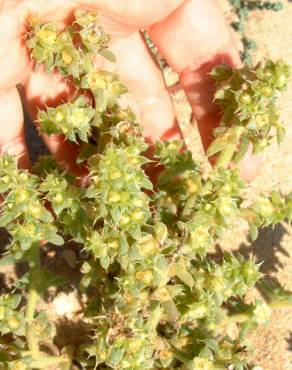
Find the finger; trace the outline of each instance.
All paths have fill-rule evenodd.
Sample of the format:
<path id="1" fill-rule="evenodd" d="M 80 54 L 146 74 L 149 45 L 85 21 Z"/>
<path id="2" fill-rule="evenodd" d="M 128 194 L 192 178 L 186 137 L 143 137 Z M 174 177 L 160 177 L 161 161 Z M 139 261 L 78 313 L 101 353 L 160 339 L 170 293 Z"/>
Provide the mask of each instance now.
<path id="1" fill-rule="evenodd" d="M 41 65 L 36 71 L 32 71 L 29 76 L 21 85 L 21 92 L 22 98 L 26 111 L 33 122 L 36 122 L 38 110 L 46 110 L 47 107 L 55 107 L 67 101 L 74 99 L 77 95 L 76 89 L 67 81 L 62 78 L 59 73 L 47 74 Z M 45 134 L 41 133 L 41 135 L 45 143 L 52 155 L 53 155 L 63 168 L 72 171 L 78 175 L 84 175 L 84 169 L 76 165 L 76 158 L 78 155 L 78 148 L 74 145 L 68 142 L 63 135 L 53 135 L 49 136 Z"/>
<path id="2" fill-rule="evenodd" d="M 121 24 L 125 24 L 133 26 L 136 30 L 141 28 L 145 28 L 165 18 L 186 1 L 187 0 L 149 0 L 145 1 L 129 0 L 81 0 L 77 2 L 82 6 L 84 5 L 96 8 L 102 12 L 113 17 L 121 22 Z"/>
<path id="3" fill-rule="evenodd" d="M 144 129 L 144 136 L 151 142 L 155 142 L 156 140 L 180 138 L 181 136 L 175 115 L 174 108 L 162 74 L 160 68 L 151 55 L 140 33 L 134 33 L 111 44 L 110 48 L 116 56 L 117 61 L 114 65 L 98 58 L 97 67 L 115 71 L 128 88 L 130 93 L 136 104 L 139 112 L 140 121 Z"/>
<path id="4" fill-rule="evenodd" d="M 152 27 L 149 31 L 150 36 L 161 53 L 176 72 L 180 73 L 181 81 L 181 86 L 185 89 L 194 112 L 196 119 L 200 120 L 217 112 L 219 107 L 213 103 L 214 84 L 211 77 L 208 74 L 214 66 L 223 62 L 233 66 L 239 66 L 241 63 L 239 55 L 237 51 L 228 25 L 216 0 L 205 0 L 204 2 L 196 1 L 189 1 L 173 13 L 164 21 Z"/>
<path id="5" fill-rule="evenodd" d="M 83 177 L 87 174 L 87 170 L 83 167 L 76 165 L 76 161 L 77 157 L 80 152 L 80 147 L 69 142 L 64 135 L 49 135 L 42 133 L 37 123 L 38 110 L 45 110 L 49 107 L 55 107 L 65 102 L 74 100 L 77 97 L 78 93 L 74 86 L 68 81 L 63 78 L 59 73 L 47 74 L 43 66 L 39 66 L 37 70 L 31 72 L 28 78 L 25 79 L 19 88 L 25 109 L 31 120 L 35 123 L 39 130 L 45 144 L 51 153 L 59 163 L 62 168 L 74 173 L 79 176 Z M 133 102 L 127 97 L 122 99 L 122 104 L 124 107 L 133 106 Z"/>
<path id="6" fill-rule="evenodd" d="M 1 154 L 6 153 L 19 157 L 19 166 L 22 168 L 30 168 L 30 162 L 27 147 L 25 142 L 24 127 L 24 119 L 21 101 L 16 87 L 0 92 L 0 150 Z"/>
<path id="7" fill-rule="evenodd" d="M 0 69 L 2 73 L 0 75 L 0 90 L 7 89 L 18 84 L 29 75 L 32 64 L 26 44 L 27 23 L 29 16 L 36 14 L 41 16 L 44 22 L 52 20 L 57 21 L 66 17 L 73 11 L 76 1 L 68 1 L 60 3 L 56 7 L 56 1 L 14 0 L 2 0 L 0 3 Z M 55 9 L 54 13 L 55 19 L 50 19 L 50 15 L 53 5 L 55 5 Z"/>
<path id="8" fill-rule="evenodd" d="M 214 128 L 218 126 L 220 119 L 219 107 L 214 102 L 214 94 L 215 86 L 213 80 L 209 74 L 214 67 L 219 64 L 224 63 L 234 67 L 242 66 L 239 55 L 229 27 L 220 6 L 216 0 L 206 0 L 202 1 L 188 1 L 163 21 L 155 25 L 149 29 L 150 36 L 161 53 L 167 61 L 180 76 L 181 85 L 185 90 L 191 105 L 202 139 L 206 151 L 213 138 L 212 132 Z M 243 177 L 250 178 L 249 168 L 245 168 Z"/>
<path id="9" fill-rule="evenodd" d="M 142 2 L 134 0 L 70 0 L 62 2 L 58 0 L 24 0 L 26 1 L 12 0 L 7 1 L 1 0 L 0 5 L 0 70 L 6 72 L 1 74 L 0 79 L 0 89 L 6 89 L 15 85 L 23 80 L 27 75 L 31 67 L 30 59 L 28 53 L 25 43 L 26 23 L 30 15 L 35 14 L 39 15 L 44 22 L 48 22 L 52 21 L 56 22 L 61 21 L 67 23 L 73 20 L 73 13 L 76 8 L 85 6 L 94 8 L 114 19 L 115 27 L 118 22 L 121 26 L 117 28 L 118 33 L 129 33 L 148 26 L 164 18 L 182 4 L 186 0 L 161 0 L 158 2 L 155 0 L 149 0 L 146 2 Z"/>
<path id="10" fill-rule="evenodd" d="M 236 50 L 232 41 L 226 45 L 222 45 L 221 49 L 203 59 L 204 61 L 192 64 L 182 71 L 180 75 L 181 85 L 185 91 L 192 108 L 193 113 L 198 125 L 203 142 L 204 148 L 207 149 L 213 139 L 212 133 L 214 128 L 218 126 L 221 118 L 219 106 L 214 101 L 215 84 L 213 79 L 210 74 L 213 68 L 223 63 L 234 67 L 239 67 L 241 63 Z"/>
<path id="11" fill-rule="evenodd" d="M 21 83 L 21 93 L 24 99 L 24 105 L 27 112 L 33 121 L 36 121 L 38 110 L 40 109 L 44 110 L 48 107 L 54 107 L 77 96 L 77 91 L 70 81 L 66 80 L 57 72 L 48 74 L 45 70 L 44 66 L 40 65 L 38 68 L 30 72 L 29 76 Z"/>
<path id="12" fill-rule="evenodd" d="M 128 105 L 133 109 L 144 128 L 144 135 L 151 141 L 174 138 L 180 136 L 171 99 L 167 91 L 163 77 L 159 67 L 153 60 L 143 39 L 138 32 L 111 44 L 110 48 L 117 57 L 117 63 L 112 63 L 108 62 L 103 58 L 98 58 L 97 65 L 98 69 L 110 70 L 118 73 L 121 79 L 127 86 L 131 94 L 124 97 L 120 103 L 124 106 Z M 56 73 L 52 75 L 47 75 L 42 67 L 36 71 L 31 73 L 28 79 L 26 79 L 22 85 L 25 106 L 32 119 L 36 120 L 37 109 L 44 109 L 48 106 L 56 106 L 62 101 L 71 100 L 74 95 L 69 85 Z M 56 154 L 60 157 L 59 148 L 64 141 L 58 137 L 48 138 L 46 135 L 44 138 L 52 153 Z"/>
<path id="13" fill-rule="evenodd" d="M 2 0 L 0 3 L 0 68 L 1 72 L 0 77 L 0 90 L 4 90 L 16 85 L 28 76 L 32 67 L 32 63 L 26 45 L 27 20 L 33 14 L 40 15 L 46 22 L 46 7 L 48 15 L 52 10 L 53 0 L 50 4 L 50 0 L 46 1 L 24 0 L 26 1 L 12 0 Z M 59 4 L 56 8 L 56 2 L 54 2 L 55 8 L 55 13 L 56 21 L 65 17 L 73 11 L 75 2 L 74 0 Z M 48 22 L 50 20 L 48 16 Z"/>
<path id="14" fill-rule="evenodd" d="M 30 60 L 26 49 L 23 35 L 25 34 L 25 25 L 26 13 L 17 5 L 16 1 L 4 1 L 0 2 L 0 82 L 0 90 L 6 90 L 14 86 L 18 83 L 29 73 L 30 67 Z"/>

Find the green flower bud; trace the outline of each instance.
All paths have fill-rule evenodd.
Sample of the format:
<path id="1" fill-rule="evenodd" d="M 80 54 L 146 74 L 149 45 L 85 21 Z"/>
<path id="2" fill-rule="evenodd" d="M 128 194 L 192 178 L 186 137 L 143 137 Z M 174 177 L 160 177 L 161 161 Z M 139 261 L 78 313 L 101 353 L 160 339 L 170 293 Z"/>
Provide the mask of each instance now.
<path id="1" fill-rule="evenodd" d="M 89 87 L 93 90 L 100 89 L 104 90 L 106 87 L 106 83 L 103 75 L 99 72 L 95 72 L 87 76 L 87 79 Z"/>
<path id="2" fill-rule="evenodd" d="M 51 46 L 56 43 L 57 37 L 57 33 L 56 31 L 45 28 L 44 28 L 39 32 L 38 36 L 40 41 L 43 45 L 44 46 Z"/>
<path id="3" fill-rule="evenodd" d="M 126 215 L 123 215 L 120 219 L 120 225 L 123 226 L 127 226 L 130 222 L 130 217 Z"/>
<path id="4" fill-rule="evenodd" d="M 277 80 L 279 88 L 283 88 L 287 83 L 287 78 L 285 74 L 280 74 L 279 78 L 278 76 L 278 82 Z"/>
<path id="5" fill-rule="evenodd" d="M 268 145 L 268 140 L 266 139 L 261 139 L 260 141 L 259 139 L 259 143 L 258 141 L 256 148 L 257 146 L 258 150 L 262 150 L 261 151 L 267 147 Z"/>
<path id="6" fill-rule="evenodd" d="M 267 114 L 259 114 L 257 115 L 255 120 L 258 127 L 259 128 L 261 128 L 269 124 L 269 115 Z"/>
<path id="7" fill-rule="evenodd" d="M 112 249 L 117 250 L 119 249 L 120 245 L 120 243 L 118 239 L 109 239 L 111 240 L 107 241 L 107 246 Z"/>
<path id="8" fill-rule="evenodd" d="M 161 287 L 156 290 L 154 294 L 155 299 L 159 300 L 161 302 L 165 302 L 170 300 L 171 298 L 169 291 L 166 287 Z"/>
<path id="9" fill-rule="evenodd" d="M 211 210 L 212 206 L 210 203 L 207 203 L 204 207 L 205 210 L 207 211 Z"/>
<path id="10" fill-rule="evenodd" d="M 132 340 L 129 344 L 129 349 L 131 352 L 135 353 L 140 349 L 143 344 L 143 341 L 138 339 L 136 339 Z"/>
<path id="11" fill-rule="evenodd" d="M 5 184 L 7 184 L 11 182 L 11 180 L 9 176 L 7 174 L 5 177 L 4 175 L 1 179 L 1 181 Z"/>
<path id="12" fill-rule="evenodd" d="M 28 370 L 28 367 L 21 361 L 13 361 L 13 370 Z M 12 370 L 12 367 L 11 368 Z"/>
<path id="13" fill-rule="evenodd" d="M 262 95 L 266 97 L 270 97 L 271 96 L 273 91 L 272 90 L 269 86 L 266 86 L 262 87 L 261 91 Z"/>
<path id="14" fill-rule="evenodd" d="M 46 323 L 41 323 L 37 321 L 34 321 L 32 325 L 31 326 L 32 329 L 34 333 L 37 333 L 35 334 L 40 335 L 43 331 L 46 325 L 44 324 Z"/>
<path id="15" fill-rule="evenodd" d="M 233 215 L 235 210 L 235 206 L 233 201 L 231 198 L 225 197 L 226 198 L 221 198 L 219 204 L 218 208 L 220 213 L 224 216 L 227 217 Z"/>
<path id="16" fill-rule="evenodd" d="M 226 360 L 230 360 L 231 357 L 232 359 L 232 350 L 229 348 L 225 346 L 226 347 L 220 348 L 219 353 L 220 357 Z"/>
<path id="17" fill-rule="evenodd" d="M 122 177 L 122 173 L 118 170 L 115 170 L 109 173 L 109 178 L 112 180 L 116 180 L 121 178 Z"/>
<path id="18" fill-rule="evenodd" d="M 56 113 L 54 117 L 54 120 L 59 123 L 63 121 L 65 118 L 65 116 L 63 112 L 61 111 L 56 111 Z"/>
<path id="19" fill-rule="evenodd" d="M 181 146 L 180 142 L 176 141 L 173 141 L 169 143 L 167 148 L 168 148 L 169 151 L 177 151 L 179 150 Z"/>
<path id="20" fill-rule="evenodd" d="M 121 201 L 121 197 L 120 193 L 114 191 L 110 191 L 108 195 L 107 199 L 110 204 L 116 203 Z"/>
<path id="21" fill-rule="evenodd" d="M 8 325 L 11 329 L 12 330 L 16 330 L 20 325 L 20 321 L 16 318 L 12 316 L 13 317 L 8 317 L 6 320 L 6 321 Z"/>
<path id="22" fill-rule="evenodd" d="M 85 109 L 80 108 L 76 108 L 71 114 L 70 118 L 73 124 L 74 125 L 78 127 L 81 124 L 85 121 L 87 120 L 86 114 L 84 110 Z"/>
<path id="23" fill-rule="evenodd" d="M 270 68 L 266 67 L 268 68 L 265 68 L 264 73 L 264 77 L 268 79 L 271 79 L 269 78 L 273 77 L 273 73 Z"/>
<path id="24" fill-rule="evenodd" d="M 208 284 L 208 288 L 213 292 L 215 292 L 219 293 L 226 289 L 226 283 L 224 277 L 217 274 L 217 275 L 213 277 L 213 275 L 207 283 Z"/>
<path id="25" fill-rule="evenodd" d="M 21 203 L 29 200 L 29 194 L 27 190 L 23 188 L 16 190 L 15 193 L 15 199 L 17 203 Z"/>
<path id="26" fill-rule="evenodd" d="M 72 55 L 70 55 L 70 54 L 67 50 L 63 50 L 61 54 L 62 61 L 63 61 L 65 65 L 70 65 L 72 63 L 73 59 Z"/>
<path id="27" fill-rule="evenodd" d="M 257 207 L 259 210 L 260 214 L 264 217 L 270 217 L 273 215 L 274 209 L 274 208 L 270 200 L 262 197 L 262 198 L 259 199 L 257 203 Z"/>
<path id="28" fill-rule="evenodd" d="M 24 229 L 23 227 L 25 234 L 27 234 L 29 236 L 34 237 L 36 234 L 36 227 L 35 225 L 30 223 L 31 224 L 28 224 L 24 225 Z"/>
<path id="29" fill-rule="evenodd" d="M 195 357 L 193 360 L 193 365 L 192 369 L 195 370 L 213 370 L 215 369 L 213 363 L 209 360 L 205 358 Z"/>
<path id="30" fill-rule="evenodd" d="M 255 284 L 257 280 L 261 277 L 261 273 L 258 271 L 258 267 L 252 260 L 248 260 L 243 263 L 242 268 L 243 275 L 248 285 L 251 286 Z"/>
<path id="31" fill-rule="evenodd" d="M 146 204 L 146 203 L 145 199 L 137 198 L 135 198 L 132 203 L 133 203 L 134 206 L 138 208 L 143 208 Z"/>
<path id="32" fill-rule="evenodd" d="M 154 229 L 155 234 L 158 241 L 162 246 L 165 242 L 167 238 L 168 234 L 167 226 L 161 222 L 155 224 Z"/>
<path id="33" fill-rule="evenodd" d="M 197 303 L 193 303 L 189 308 L 189 309 L 185 315 L 187 318 L 187 320 L 194 320 L 199 319 L 203 317 L 208 313 L 208 309 L 206 305 L 203 303 L 199 303 L 199 302 Z"/>
<path id="34" fill-rule="evenodd" d="M 190 338 L 188 337 L 182 337 L 181 339 L 180 337 L 178 342 L 179 348 L 181 348 L 185 347 L 190 344 Z"/>
<path id="35" fill-rule="evenodd" d="M 187 189 L 189 194 L 194 194 L 198 192 L 199 188 L 198 184 L 194 181 L 190 179 L 187 179 L 186 182 Z"/>
<path id="36" fill-rule="evenodd" d="M 154 237 L 149 235 L 148 237 L 147 237 L 143 240 L 139 242 L 138 246 L 140 254 L 145 257 L 150 257 L 154 256 L 157 252 L 159 248 L 159 245 L 157 241 Z"/>
<path id="37" fill-rule="evenodd" d="M 190 235 L 192 244 L 197 244 L 198 247 L 203 244 L 210 239 L 209 238 L 209 234 L 208 229 L 202 226 L 200 226 L 190 233 Z"/>
<path id="38" fill-rule="evenodd" d="M 227 184 L 223 186 L 221 190 L 222 190 L 222 192 L 229 194 L 231 193 L 233 189 L 231 185 L 229 184 Z"/>
<path id="39" fill-rule="evenodd" d="M 57 193 L 54 198 L 53 200 L 57 203 L 61 204 L 64 200 L 63 195 L 61 193 Z"/>
<path id="40" fill-rule="evenodd" d="M 267 322 L 270 318 L 272 313 L 272 309 L 269 306 L 269 305 L 263 302 L 259 303 L 261 304 L 257 304 L 257 305 L 253 312 L 254 316 L 255 319 L 258 324 L 263 324 Z"/>
<path id="41" fill-rule="evenodd" d="M 153 275 L 151 271 L 149 270 L 145 270 L 147 271 L 140 271 L 135 274 L 137 280 L 141 281 L 142 282 L 147 285 L 151 284 L 151 283 L 153 279 Z"/>
<path id="42" fill-rule="evenodd" d="M 40 216 L 42 212 L 42 208 L 40 204 L 34 203 L 33 203 L 29 205 L 29 211 L 33 216 L 38 217 Z"/>
<path id="43" fill-rule="evenodd" d="M 23 172 L 19 174 L 19 178 L 22 182 L 26 182 L 29 181 L 29 175 L 26 173 Z"/>
<path id="44" fill-rule="evenodd" d="M 251 103 L 251 96 L 247 93 L 245 92 L 241 94 L 240 98 L 240 102 L 244 104 L 248 104 Z"/>
<path id="45" fill-rule="evenodd" d="M 142 209 L 138 209 L 133 212 L 131 217 L 134 222 L 136 221 L 139 222 L 137 221 L 142 221 L 145 217 L 145 215 Z"/>

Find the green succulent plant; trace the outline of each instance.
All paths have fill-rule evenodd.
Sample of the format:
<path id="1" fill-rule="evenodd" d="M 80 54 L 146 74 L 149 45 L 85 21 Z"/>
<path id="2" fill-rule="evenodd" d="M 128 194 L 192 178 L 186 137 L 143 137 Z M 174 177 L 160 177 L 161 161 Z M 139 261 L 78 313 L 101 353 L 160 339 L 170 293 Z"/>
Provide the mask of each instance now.
<path id="1" fill-rule="evenodd" d="M 0 191 L 4 200 L 1 207 L 0 226 L 9 230 L 11 242 L 0 264 L 27 261 L 29 270 L 14 286 L 22 295 L 13 290 L 0 296 L 0 358 L 4 369 L 46 369 L 50 366 L 63 370 L 75 368 L 129 370 L 157 369 L 208 370 L 233 368 L 237 370 L 247 369 L 248 363 L 246 333 L 267 321 L 272 309 L 291 304 L 291 294 L 278 287 L 264 286 L 269 293 L 269 302 L 255 300 L 248 305 L 245 301 L 245 294 L 262 280 L 259 263 L 225 252 L 220 262 L 212 259 L 209 253 L 226 230 L 230 230 L 239 218 L 250 224 L 252 237 L 256 239 L 258 228 L 292 218 L 292 195 L 283 196 L 275 190 L 271 195 L 264 194 L 251 205 L 245 206 L 244 190 L 247 186 L 240 177 L 237 169 L 228 169 L 227 162 L 241 158 L 248 143 L 253 143 L 255 151 L 259 149 L 261 140 L 271 141 L 271 128 L 277 128 L 280 138 L 284 132 L 275 103 L 276 97 L 286 86 L 290 70 L 284 62 L 272 62 L 236 71 L 222 65 L 212 72 L 217 84 L 216 98 L 223 111 L 221 126 L 216 131 L 210 154 L 220 154 L 216 167 L 205 174 L 188 150 L 182 151 L 182 142 L 160 142 L 155 145 L 155 158 L 151 162 L 144 154 L 148 147 L 133 113 L 119 106 L 119 97 L 127 91 L 117 76 L 94 68 L 93 56 L 98 53 L 114 62 L 114 58 L 107 48 L 108 37 L 102 30 L 96 13 L 81 10 L 72 25 L 60 32 L 54 24 L 33 24 L 26 43 L 37 65 L 43 63 L 49 73 L 56 69 L 74 82 L 78 89 L 91 91 L 94 102 L 81 95 L 75 100 L 38 113 L 40 128 L 48 134 L 61 133 L 70 141 L 79 144 L 82 149 L 77 161 L 88 169 L 87 184 L 78 187 L 75 175 L 61 170 L 51 157 L 40 159 L 31 172 L 17 169 L 17 159 L 5 154 L 0 157 Z M 48 242 L 60 247 L 68 240 L 75 241 L 86 254 L 86 260 L 78 260 L 81 276 L 76 292 L 88 296 L 81 316 L 89 327 L 89 336 L 83 345 L 60 348 L 56 355 L 43 350 L 52 345 L 56 334 L 54 324 L 37 305 L 51 285 L 62 284 L 42 263 L 40 257 L 41 245 Z M 156 183 L 152 183 L 145 172 L 145 166 L 153 161 L 162 168 Z M 237 323 L 238 335 L 234 338 L 228 337 L 228 327 Z M 74 33 L 79 33 L 81 42 L 76 45 L 73 40 Z M 259 123 L 258 116 L 269 116 Z"/>
<path id="2" fill-rule="evenodd" d="M 281 61 L 274 62 L 269 61 L 264 64 L 260 63 L 253 68 L 244 67 L 240 70 L 233 71 L 230 67 L 222 66 L 218 67 L 213 70 L 212 75 L 216 82 L 217 88 L 215 99 L 223 113 L 219 127 L 214 130 L 215 139 L 207 151 L 210 156 L 220 153 L 217 164 L 222 167 L 227 166 L 232 159 L 236 162 L 240 161 L 246 153 L 250 144 L 252 144 L 254 153 L 260 152 L 269 145 L 276 133 L 278 144 L 282 142 L 284 136 L 285 130 L 281 122 L 279 112 L 275 103 L 279 93 L 286 89 L 290 73 L 290 68 L 285 62 Z"/>

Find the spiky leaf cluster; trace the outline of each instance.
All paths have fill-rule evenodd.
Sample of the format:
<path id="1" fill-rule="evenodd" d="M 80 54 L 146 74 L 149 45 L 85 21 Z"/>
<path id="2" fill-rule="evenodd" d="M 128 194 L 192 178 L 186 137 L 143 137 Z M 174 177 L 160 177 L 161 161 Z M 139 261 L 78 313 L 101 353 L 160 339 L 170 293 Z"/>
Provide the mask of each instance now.
<path id="1" fill-rule="evenodd" d="M 101 29 L 96 13 L 80 11 L 72 26 L 60 32 L 53 24 L 43 25 L 36 23 L 28 42 L 33 57 L 51 71 L 55 68 L 69 78 L 73 78 L 80 97 L 75 100 L 39 113 L 38 118 L 42 130 L 48 134 L 61 133 L 70 141 L 79 144 L 82 150 L 77 160 L 89 170 L 86 180 L 81 188 L 75 176 L 60 170 L 52 158 L 44 158 L 29 172 L 17 169 L 15 158 L 5 155 L 0 158 L 0 191 L 3 197 L 0 223 L 11 233 L 12 241 L 1 264 L 22 260 L 29 262 L 29 271 L 15 286 L 23 291 L 28 302 L 21 304 L 20 295 L 4 294 L 0 297 L 0 330 L 4 337 L 0 345 L 0 355 L 5 369 L 27 369 L 55 367 L 66 370 L 76 363 L 85 369 L 145 370 L 150 369 L 210 370 L 231 367 L 237 370 L 245 369 L 248 363 L 245 350 L 247 332 L 266 322 L 271 308 L 264 301 L 244 302 L 246 293 L 262 278 L 259 264 L 252 260 L 226 253 L 220 260 L 214 260 L 208 254 L 226 231 L 232 229 L 238 219 L 246 220 L 251 226 L 252 238 L 256 237 L 257 228 L 292 218 L 291 194 L 285 197 L 276 192 L 269 195 L 263 194 L 253 205 L 245 206 L 244 184 L 236 169 L 226 169 L 220 165 L 208 173 L 202 171 L 198 162 L 194 161 L 190 152 L 183 150 L 182 142 L 159 143 L 155 145 L 155 166 L 162 169 L 154 185 L 144 172 L 150 161 L 143 154 L 148 149 L 134 115 L 129 108 L 120 108 L 119 97 L 127 91 L 116 75 L 94 69 L 93 54 L 100 53 L 114 61 L 106 45 L 108 38 Z M 40 262 L 40 245 L 50 242 L 60 246 L 64 240 L 76 241 L 84 257 L 76 261 L 82 277 L 76 291 L 86 297 L 82 318 L 90 329 L 86 344 L 79 347 L 64 347 L 61 354 L 53 355 L 43 349 L 52 348 L 55 331 L 42 312 L 35 313 L 36 304 L 49 286 L 57 283 Z M 218 85 L 217 96 L 225 113 L 222 129 L 231 130 L 241 128 L 247 140 L 255 143 L 254 133 L 246 121 L 265 110 L 274 125 L 274 98 L 286 85 L 287 67 L 281 62 L 268 64 L 236 72 L 223 66 L 214 72 Z M 289 301 L 290 292 L 270 288 L 272 306 Z M 241 112 L 237 109 L 242 95 L 256 91 L 250 98 L 256 104 L 249 109 L 243 103 Z M 231 338 L 227 332 L 237 322 L 238 335 Z M 269 135 L 269 128 L 264 125 L 255 132 Z M 271 92 L 261 98 L 258 92 L 265 88 Z M 226 121 L 229 107 L 232 107 L 232 120 Z M 77 31 L 79 42 L 74 42 Z"/>
<path id="2" fill-rule="evenodd" d="M 75 22 L 63 31 L 60 31 L 55 23 L 50 23 L 42 25 L 37 17 L 31 17 L 29 27 L 30 29 L 27 35 L 27 45 L 31 50 L 31 55 L 38 64 L 44 64 L 47 71 L 52 72 L 57 67 L 60 72 L 65 76 L 70 76 L 79 80 L 85 74 L 93 71 L 93 61 L 95 53 L 99 53 L 110 60 L 114 60 L 111 52 L 107 50 L 106 45 L 109 41 L 109 37 L 103 30 L 100 25 L 97 13 L 84 11 L 77 11 Z"/>
<path id="3" fill-rule="evenodd" d="M 0 159 L 0 181 L 1 193 L 4 195 L 5 199 L 2 203 L 0 223 L 1 227 L 5 227 L 10 233 L 13 241 L 11 247 L 15 256 L 21 258 L 25 252 L 29 250 L 33 244 L 39 244 L 43 239 L 57 245 L 62 245 L 64 241 L 60 235 L 58 235 L 58 231 L 56 227 L 53 223 L 53 216 L 46 208 L 38 188 L 40 182 L 37 176 L 32 175 L 25 171 L 18 171 L 16 158 L 4 155 Z"/>
<path id="4" fill-rule="evenodd" d="M 55 134 L 64 134 L 72 141 L 76 141 L 76 134 L 83 142 L 88 142 L 88 137 L 90 136 L 91 124 L 95 116 L 95 110 L 87 105 L 85 97 L 81 96 L 74 101 L 74 102 L 61 105 L 56 108 L 48 108 L 47 112 L 40 111 L 38 115 L 38 120 L 42 127 L 42 131 L 50 135 Z"/>
<path id="5" fill-rule="evenodd" d="M 269 145 L 276 131 L 277 139 L 279 144 L 283 139 L 285 130 L 280 120 L 280 115 L 275 103 L 279 93 L 285 91 L 290 74 L 290 68 L 285 62 L 281 61 L 275 62 L 269 61 L 265 63 L 260 63 L 253 68 L 244 67 L 240 70 L 233 71 L 232 68 L 225 66 L 219 66 L 213 70 L 212 75 L 216 82 L 217 86 L 217 90 L 215 96 L 215 100 L 219 105 L 223 113 L 219 127 L 214 130 L 215 139 L 208 150 L 210 156 L 219 154 L 217 165 L 225 167 L 232 159 L 236 162 L 240 161 L 247 151 L 250 142 L 253 146 L 254 153 L 261 151 Z"/>

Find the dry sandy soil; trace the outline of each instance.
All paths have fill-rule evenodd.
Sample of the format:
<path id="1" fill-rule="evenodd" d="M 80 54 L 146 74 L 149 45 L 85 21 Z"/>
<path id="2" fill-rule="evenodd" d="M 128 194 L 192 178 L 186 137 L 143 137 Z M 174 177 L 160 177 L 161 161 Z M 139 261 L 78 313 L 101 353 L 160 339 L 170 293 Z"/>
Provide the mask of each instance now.
<path id="1" fill-rule="evenodd" d="M 237 250 L 246 255 L 252 254 L 256 260 L 263 261 L 262 271 L 277 280 L 287 289 L 292 289 L 292 228 L 284 222 L 273 229 L 267 228 L 261 231 L 258 240 L 254 243 L 249 242 L 246 224 L 238 224 L 233 232 L 226 236 L 222 242 L 224 249 Z M 267 326 L 261 327 L 251 337 L 251 346 L 253 350 L 252 359 L 257 366 L 256 370 L 292 370 L 292 309 L 283 309 L 276 312 Z M 275 59 L 282 58 L 292 65 L 292 30 L 291 26 L 292 12 L 292 4 L 288 0 L 284 0 L 285 7 L 283 11 L 277 13 L 266 11 L 254 12 L 248 23 L 248 35 L 258 43 L 258 48 L 253 55 L 255 62 L 269 57 Z M 264 165 L 258 178 L 253 182 L 250 197 L 255 197 L 258 192 L 269 191 L 278 187 L 284 194 L 292 190 L 292 126 L 290 122 L 292 118 L 292 80 L 287 93 L 281 100 L 282 116 L 287 128 L 287 136 L 284 144 L 279 148 L 275 145 L 269 149 L 264 159 Z M 190 124 L 190 108 L 182 92 L 174 93 L 174 99 L 180 122 L 188 145 L 194 153 L 195 157 L 203 159 L 203 153 L 196 128 Z M 59 295 L 52 307 L 53 312 L 61 317 L 73 318 L 75 312 L 81 307 L 70 293 L 69 295 Z M 74 271 L 75 257 L 74 250 L 66 249 L 57 257 L 58 264 L 53 266 L 54 270 L 64 269 L 64 264 L 69 266 L 66 268 L 74 280 L 76 276 Z M 64 339 L 73 338 L 65 319 L 59 328 Z M 38 145 L 36 149 L 35 141 L 29 132 L 28 139 L 33 153 L 40 150 Z M 13 271 L 6 270 L 5 282 L 15 275 Z M 230 15 L 227 0 L 221 0 L 228 17 Z M 166 70 L 167 80 L 173 80 L 173 75 Z M 29 126 L 27 131 L 31 132 Z"/>

